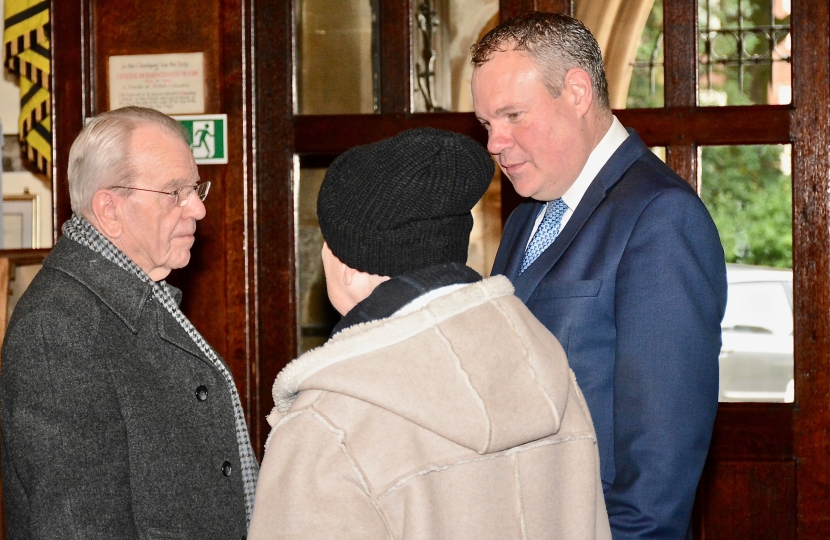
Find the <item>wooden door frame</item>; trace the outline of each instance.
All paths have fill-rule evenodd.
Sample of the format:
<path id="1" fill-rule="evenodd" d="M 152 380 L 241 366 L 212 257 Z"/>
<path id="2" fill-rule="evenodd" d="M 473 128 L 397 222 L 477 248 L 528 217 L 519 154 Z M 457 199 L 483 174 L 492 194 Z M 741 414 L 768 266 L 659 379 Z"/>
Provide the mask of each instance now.
<path id="1" fill-rule="evenodd" d="M 750 117 L 745 107 L 696 107 L 696 4 L 695 0 L 664 0 L 666 106 L 658 109 L 614 111 L 623 124 L 635 128 L 649 146 L 666 146 L 669 165 L 696 187 L 698 146 L 728 144 L 793 144 L 793 240 L 795 319 L 795 404 L 721 404 L 695 515 L 697 529 L 706 532 L 714 493 L 707 491 L 717 475 L 717 463 L 792 463 L 794 500 L 780 499 L 794 517 L 790 538 L 821 539 L 830 537 L 830 520 L 823 504 L 830 492 L 830 363 L 830 57 L 830 11 L 826 2 L 792 0 L 793 100 L 792 106 L 755 106 Z M 242 100 L 244 144 L 244 171 L 250 187 L 240 224 L 226 235 L 231 269 L 224 277 L 227 288 L 239 296 L 234 314 L 242 319 L 236 339 L 244 340 L 244 373 L 247 395 L 246 404 L 255 448 L 259 453 L 270 428 L 264 418 L 272 407 L 271 385 L 279 370 L 296 355 L 298 339 L 296 251 L 294 214 L 297 155 L 336 155 L 355 145 L 369 143 L 413 127 L 432 126 L 456 131 L 486 143 L 486 134 L 471 113 L 412 114 L 410 107 L 409 0 L 380 0 L 379 23 L 384 38 L 380 50 L 379 115 L 295 116 L 293 103 L 294 65 L 294 1 L 218 0 L 225 6 L 228 61 L 238 57 L 241 69 L 228 89 L 225 103 Z M 90 33 L 94 0 L 52 0 L 53 76 L 57 82 L 53 98 L 54 228 L 70 216 L 65 175 L 69 146 L 93 107 L 89 84 L 94 47 Z M 571 12 L 571 0 L 500 0 L 502 18 L 534 9 Z M 510 189 L 503 189 L 505 210 L 517 202 Z"/>

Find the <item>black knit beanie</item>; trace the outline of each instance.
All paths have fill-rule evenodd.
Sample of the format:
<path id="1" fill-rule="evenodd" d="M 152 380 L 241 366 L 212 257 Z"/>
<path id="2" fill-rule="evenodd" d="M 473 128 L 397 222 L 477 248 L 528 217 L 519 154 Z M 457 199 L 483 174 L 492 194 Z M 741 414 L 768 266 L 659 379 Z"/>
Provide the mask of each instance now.
<path id="1" fill-rule="evenodd" d="M 494 172 L 494 164 L 488 152 L 478 143 L 466 136 L 432 128 L 418 128 L 405 131 L 391 138 L 349 150 L 337 158 L 327 171 L 318 196 L 317 214 L 323 236 L 333 254 L 351 268 L 373 274 L 392 277 L 435 264 L 450 262 L 466 263 L 470 233 L 473 225 L 471 210 L 487 189 Z"/>

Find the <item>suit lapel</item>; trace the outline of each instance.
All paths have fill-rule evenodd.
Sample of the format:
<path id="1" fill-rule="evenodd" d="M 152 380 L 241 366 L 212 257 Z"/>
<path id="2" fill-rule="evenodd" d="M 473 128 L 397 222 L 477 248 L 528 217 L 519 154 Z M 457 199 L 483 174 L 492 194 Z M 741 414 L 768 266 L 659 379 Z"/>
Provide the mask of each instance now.
<path id="1" fill-rule="evenodd" d="M 516 296 L 526 303 L 542 279 L 554 266 L 610 190 L 624 174 L 648 149 L 633 130 L 629 129 L 629 136 L 602 168 L 590 185 L 571 217 L 552 245 L 547 248 L 522 274 L 518 276 L 518 265 L 515 274 L 507 274 L 514 284 Z M 526 242 L 514 247 L 510 263 L 512 263 L 516 252 L 522 250 L 517 260 L 521 261 Z M 530 220 L 529 225 L 532 230 L 534 220 Z"/>

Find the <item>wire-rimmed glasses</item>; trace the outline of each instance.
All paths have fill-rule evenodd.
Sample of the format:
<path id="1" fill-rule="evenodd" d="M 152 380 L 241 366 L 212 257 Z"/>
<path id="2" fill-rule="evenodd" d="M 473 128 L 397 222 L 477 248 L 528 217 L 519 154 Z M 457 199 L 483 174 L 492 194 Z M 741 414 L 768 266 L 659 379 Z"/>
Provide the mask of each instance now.
<path id="1" fill-rule="evenodd" d="M 172 198 L 175 202 L 175 207 L 185 207 L 195 193 L 201 201 L 206 200 L 211 184 L 210 180 L 196 184 L 183 186 L 175 190 L 169 191 L 163 191 L 140 188 L 129 186 L 111 186 L 110 189 L 123 189 L 144 191 L 164 194 Z"/>

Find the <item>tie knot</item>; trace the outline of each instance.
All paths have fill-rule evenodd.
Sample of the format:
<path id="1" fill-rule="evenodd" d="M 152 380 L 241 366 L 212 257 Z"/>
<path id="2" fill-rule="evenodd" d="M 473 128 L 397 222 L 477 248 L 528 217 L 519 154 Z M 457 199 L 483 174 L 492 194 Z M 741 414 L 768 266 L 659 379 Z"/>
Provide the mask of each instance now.
<path id="1" fill-rule="evenodd" d="M 563 198 L 559 198 L 548 202 L 546 206 L 546 214 L 545 219 L 549 219 L 549 218 L 562 220 L 561 219 L 568 208 L 568 205 L 561 199 Z"/>
<path id="2" fill-rule="evenodd" d="M 542 252 L 550 246 L 559 234 L 562 219 L 568 208 L 567 204 L 560 198 L 547 202 L 544 216 L 526 250 L 519 273 L 523 273 L 528 266 L 539 257 Z"/>

